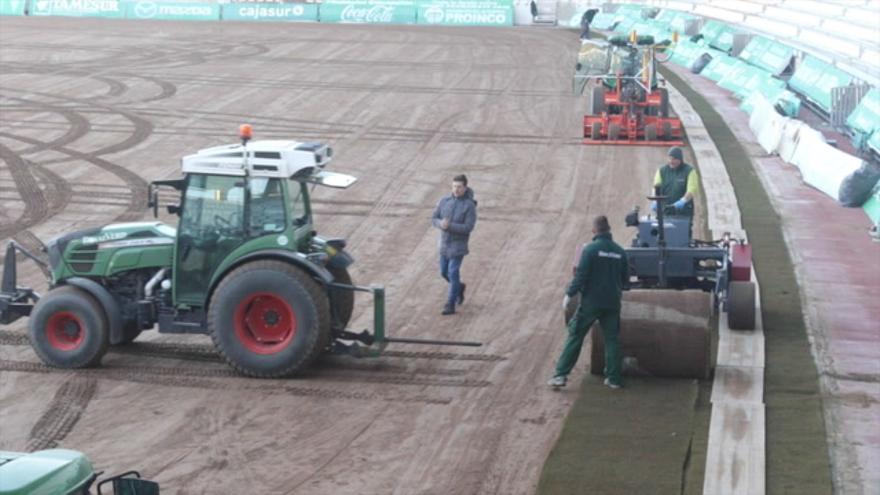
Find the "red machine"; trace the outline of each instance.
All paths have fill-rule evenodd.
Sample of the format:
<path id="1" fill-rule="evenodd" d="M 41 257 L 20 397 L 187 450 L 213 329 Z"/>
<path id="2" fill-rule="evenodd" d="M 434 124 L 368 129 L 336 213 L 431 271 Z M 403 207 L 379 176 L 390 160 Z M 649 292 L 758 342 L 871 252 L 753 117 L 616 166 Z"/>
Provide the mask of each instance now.
<path id="1" fill-rule="evenodd" d="M 668 93 L 666 88 L 658 87 L 658 80 L 655 68 L 657 50 L 666 46 L 655 44 L 652 36 L 637 37 L 634 33 L 629 39 L 621 36 L 613 37 L 604 48 L 607 52 L 606 73 L 597 75 L 594 68 L 587 68 L 588 75 L 576 75 L 576 79 L 585 79 L 584 91 L 589 93 L 588 113 L 584 118 L 583 136 L 585 144 L 633 145 L 649 145 L 664 146 L 683 145 L 683 133 L 681 121 L 669 115 Z M 583 68 L 579 62 L 578 69 Z"/>

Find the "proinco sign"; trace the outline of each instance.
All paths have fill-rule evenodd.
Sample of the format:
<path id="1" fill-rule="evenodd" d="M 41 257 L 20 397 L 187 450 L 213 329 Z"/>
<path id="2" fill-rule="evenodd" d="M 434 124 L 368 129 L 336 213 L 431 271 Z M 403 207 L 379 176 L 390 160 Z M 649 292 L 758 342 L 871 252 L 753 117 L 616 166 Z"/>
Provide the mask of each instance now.
<path id="1" fill-rule="evenodd" d="M 459 0 L 425 0 L 420 2 L 417 17 L 418 24 L 473 25 L 513 25 L 513 9 L 512 2 L 500 0 L 481 0 L 477 1 Z"/>

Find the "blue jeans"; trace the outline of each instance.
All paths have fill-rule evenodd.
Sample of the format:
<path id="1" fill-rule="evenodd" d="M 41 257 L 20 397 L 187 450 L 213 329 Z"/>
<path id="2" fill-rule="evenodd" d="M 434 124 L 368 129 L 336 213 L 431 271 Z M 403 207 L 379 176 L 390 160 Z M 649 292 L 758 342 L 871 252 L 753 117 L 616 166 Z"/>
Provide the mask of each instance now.
<path id="1" fill-rule="evenodd" d="M 440 260 L 440 270 L 441 276 L 449 282 L 447 305 L 454 307 L 459 295 L 461 291 L 460 270 L 464 256 L 447 257 L 441 255 Z"/>

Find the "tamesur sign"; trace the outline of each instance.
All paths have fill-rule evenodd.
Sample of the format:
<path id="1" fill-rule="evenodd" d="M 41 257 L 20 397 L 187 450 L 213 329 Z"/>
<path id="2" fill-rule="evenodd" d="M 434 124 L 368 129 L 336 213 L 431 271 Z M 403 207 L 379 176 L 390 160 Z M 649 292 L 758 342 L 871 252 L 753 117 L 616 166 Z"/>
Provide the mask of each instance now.
<path id="1" fill-rule="evenodd" d="M 65 16 L 88 17 L 122 17 L 124 12 L 119 1 L 115 0 L 32 0 L 30 8 L 30 15 L 39 16 Z"/>
<path id="2" fill-rule="evenodd" d="M 12 15 L 19 16 L 24 15 L 24 7 L 27 0 L 0 0 L 0 15 Z"/>

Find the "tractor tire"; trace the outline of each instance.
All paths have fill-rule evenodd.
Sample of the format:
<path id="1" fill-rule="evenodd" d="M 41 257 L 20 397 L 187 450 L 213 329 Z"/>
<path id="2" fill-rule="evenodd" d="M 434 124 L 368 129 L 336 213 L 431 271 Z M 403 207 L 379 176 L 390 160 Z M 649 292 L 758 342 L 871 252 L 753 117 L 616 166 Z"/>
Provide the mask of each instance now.
<path id="1" fill-rule="evenodd" d="M 662 138 L 665 140 L 673 140 L 671 124 L 668 122 L 663 122 L 662 125 Z"/>
<path id="2" fill-rule="evenodd" d="M 620 125 L 612 123 L 608 127 L 608 139 L 611 141 L 617 141 L 619 138 L 621 129 Z"/>
<path id="3" fill-rule="evenodd" d="M 732 281 L 729 286 L 727 306 L 728 314 L 728 324 L 729 328 L 737 330 L 754 330 L 756 321 L 755 304 L 756 292 L 754 283 L 749 281 Z"/>
<path id="4" fill-rule="evenodd" d="M 331 288 L 329 292 L 331 311 L 333 318 L 333 324 L 341 329 L 346 328 L 352 316 L 355 297 L 355 291 Z M 353 285 L 353 281 L 347 269 L 343 268 L 328 267 L 328 271 L 334 276 L 334 282 L 349 285 Z"/>
<path id="5" fill-rule="evenodd" d="M 62 286 L 52 290 L 35 305 L 29 321 L 29 339 L 34 350 L 43 362 L 50 366 L 65 368 L 80 368 L 98 366 L 109 345 L 109 328 L 106 315 L 98 302 L 88 293 L 78 288 L 69 286 Z"/>
<path id="6" fill-rule="evenodd" d="M 590 135 L 591 139 L 596 141 L 601 140 L 601 122 L 593 122 L 591 125 L 591 133 Z"/>
<path id="7" fill-rule="evenodd" d="M 650 124 L 645 127 L 645 141 L 656 141 L 657 137 L 657 126 L 653 124 Z"/>
<path id="8" fill-rule="evenodd" d="M 590 97 L 590 105 L 588 110 L 588 114 L 593 115 L 599 115 L 606 111 L 605 103 L 604 99 L 605 95 L 605 87 L 600 85 L 598 86 L 592 86 Z"/>
<path id="9" fill-rule="evenodd" d="M 273 378 L 291 375 L 308 368 L 330 341 L 330 302 L 326 291 L 306 273 L 288 263 L 272 260 L 260 260 L 240 266 L 224 277 L 212 295 L 208 312 L 208 328 L 216 349 L 230 365 L 245 375 L 262 378 Z"/>
<path id="10" fill-rule="evenodd" d="M 668 90 L 665 88 L 660 88 L 657 90 L 660 94 L 661 98 L 659 108 L 659 116 L 663 118 L 669 118 L 669 99 Z"/>

